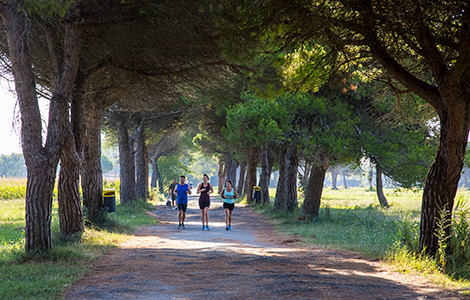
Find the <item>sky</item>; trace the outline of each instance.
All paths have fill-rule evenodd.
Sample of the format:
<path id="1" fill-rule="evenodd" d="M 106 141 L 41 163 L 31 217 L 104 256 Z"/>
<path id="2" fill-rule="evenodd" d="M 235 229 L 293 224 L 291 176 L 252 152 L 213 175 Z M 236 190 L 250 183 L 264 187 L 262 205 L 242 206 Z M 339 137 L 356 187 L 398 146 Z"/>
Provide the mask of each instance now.
<path id="1" fill-rule="evenodd" d="M 10 84 L 2 80 L 0 83 L 0 155 L 16 153 L 22 153 L 20 142 L 21 142 L 20 135 L 19 107 L 17 105 L 16 95 L 8 90 L 13 88 L 12 84 Z M 47 116 L 47 107 L 48 109 L 47 101 L 43 100 L 40 103 L 41 112 L 43 113 L 43 121 Z M 44 121 L 43 123 L 43 130 L 44 128 Z"/>

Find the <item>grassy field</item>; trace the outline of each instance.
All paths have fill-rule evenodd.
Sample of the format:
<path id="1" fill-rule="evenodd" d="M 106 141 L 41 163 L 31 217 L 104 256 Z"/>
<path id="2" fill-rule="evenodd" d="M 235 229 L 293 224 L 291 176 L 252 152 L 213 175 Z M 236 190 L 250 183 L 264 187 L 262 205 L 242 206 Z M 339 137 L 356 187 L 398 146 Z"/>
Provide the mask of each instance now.
<path id="1" fill-rule="evenodd" d="M 53 251 L 32 257 L 25 254 L 24 249 L 24 199 L 16 199 L 0 200 L 0 299 L 60 299 L 63 291 L 70 285 L 78 280 L 85 274 L 90 271 L 90 263 L 95 259 L 105 254 L 110 248 L 115 247 L 121 242 L 127 239 L 132 232 L 142 225 L 150 225 L 155 223 L 155 219 L 147 214 L 156 202 L 164 200 L 160 197 L 154 197 L 151 202 L 137 201 L 133 207 L 117 206 L 117 212 L 110 215 L 103 224 L 104 228 L 87 228 L 80 240 L 72 242 L 64 242 L 59 239 L 59 229 L 57 209 L 57 203 L 54 201 L 52 226 L 53 236 Z M 2 188 L 8 189 L 8 182 L 2 181 Z"/>

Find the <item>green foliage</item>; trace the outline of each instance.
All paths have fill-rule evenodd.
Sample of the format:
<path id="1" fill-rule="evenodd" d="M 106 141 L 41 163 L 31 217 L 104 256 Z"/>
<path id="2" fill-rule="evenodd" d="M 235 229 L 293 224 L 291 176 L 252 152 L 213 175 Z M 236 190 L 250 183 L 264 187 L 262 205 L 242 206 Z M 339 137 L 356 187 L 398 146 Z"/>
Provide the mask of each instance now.
<path id="1" fill-rule="evenodd" d="M 106 173 L 112 170 L 113 168 L 113 164 L 106 155 L 101 155 L 101 164 L 102 172 L 105 173 Z"/>
<path id="2" fill-rule="evenodd" d="M 24 159 L 22 154 L 13 154 L 9 155 L 0 155 L 0 177 L 10 177 L 25 178 L 27 174 Z"/>
<path id="3" fill-rule="evenodd" d="M 188 175 L 191 171 L 189 167 L 191 163 L 192 159 L 189 157 L 184 157 L 177 155 L 173 155 L 169 156 L 163 156 L 158 159 L 157 163 L 161 178 L 163 178 L 163 185 L 168 187 L 171 181 L 175 178 L 179 179 L 180 175 Z"/>
<path id="4" fill-rule="evenodd" d="M 24 0 L 24 6 L 27 12 L 35 14 L 39 16 L 55 16 L 64 17 L 68 11 L 72 8 L 72 6 L 76 4 L 77 0 Z"/>
<path id="5" fill-rule="evenodd" d="M 287 111 L 283 104 L 273 99 L 263 99 L 250 92 L 246 92 L 240 96 L 246 102 L 235 105 L 227 111 L 227 116 L 226 127 L 222 128 L 222 132 L 227 139 L 241 148 L 251 146 L 249 145 L 258 146 L 271 140 L 282 138 L 282 135 L 286 129 L 287 121 Z"/>

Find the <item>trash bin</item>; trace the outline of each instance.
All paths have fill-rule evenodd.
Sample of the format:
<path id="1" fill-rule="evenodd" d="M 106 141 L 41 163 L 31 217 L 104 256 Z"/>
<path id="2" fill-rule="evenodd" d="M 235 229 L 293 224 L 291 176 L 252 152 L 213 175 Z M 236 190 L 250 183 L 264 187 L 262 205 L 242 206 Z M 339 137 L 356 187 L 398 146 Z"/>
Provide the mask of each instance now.
<path id="1" fill-rule="evenodd" d="M 253 198 L 259 200 L 261 199 L 261 188 L 257 186 L 255 186 L 254 189 Z"/>
<path id="2" fill-rule="evenodd" d="M 116 200 L 115 193 L 116 193 L 115 189 L 104 189 L 103 191 L 104 203 L 104 207 L 108 209 L 106 210 L 109 212 L 116 212 Z"/>

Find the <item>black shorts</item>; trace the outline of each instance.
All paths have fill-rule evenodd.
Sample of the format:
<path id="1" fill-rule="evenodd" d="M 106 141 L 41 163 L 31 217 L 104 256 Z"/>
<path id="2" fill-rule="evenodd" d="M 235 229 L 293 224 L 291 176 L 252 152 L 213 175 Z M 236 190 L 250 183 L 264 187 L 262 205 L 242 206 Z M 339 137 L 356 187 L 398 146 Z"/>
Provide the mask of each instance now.
<path id="1" fill-rule="evenodd" d="M 223 204 L 223 208 L 226 209 L 230 209 L 228 210 L 233 211 L 235 206 L 235 205 L 234 203 L 230 204 L 225 202 Z"/>
<path id="2" fill-rule="evenodd" d="M 199 206 L 201 210 L 205 208 L 206 207 L 210 207 L 210 201 L 199 201 Z"/>
<path id="3" fill-rule="evenodd" d="M 177 204 L 178 206 L 178 211 L 183 210 L 181 211 L 186 212 L 187 208 L 187 203 L 185 204 L 179 204 L 181 203 Z"/>

